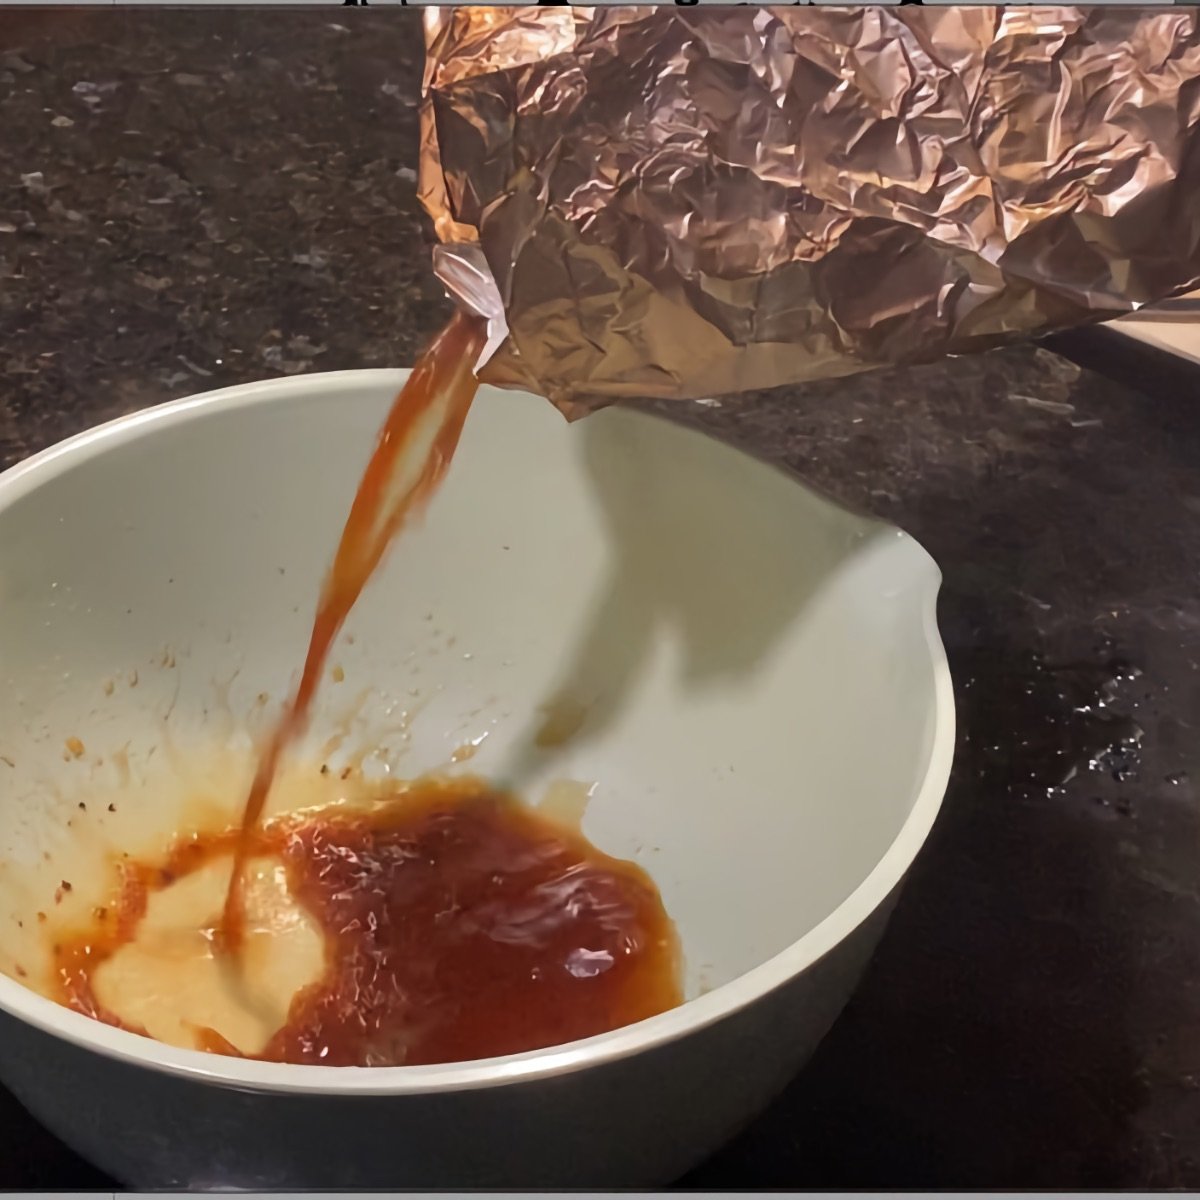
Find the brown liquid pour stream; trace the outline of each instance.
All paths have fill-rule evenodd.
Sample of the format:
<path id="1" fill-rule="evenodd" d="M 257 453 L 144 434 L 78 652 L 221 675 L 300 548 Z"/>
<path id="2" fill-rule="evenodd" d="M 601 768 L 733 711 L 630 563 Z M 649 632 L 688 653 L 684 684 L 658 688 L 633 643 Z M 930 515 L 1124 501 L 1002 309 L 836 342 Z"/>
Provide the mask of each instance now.
<path id="1" fill-rule="evenodd" d="M 79 932 L 56 931 L 53 958 L 60 1002 L 99 1020 L 151 1036 L 136 1016 L 124 1016 L 96 990 L 97 970 L 137 940 L 153 896 L 231 852 L 234 861 L 218 929 L 202 931 L 245 1012 L 255 1013 L 246 896 L 256 856 L 274 858 L 285 870 L 291 894 L 322 930 L 326 954 L 322 976 L 293 994 L 286 1018 L 261 1047 L 239 1047 L 207 1021 L 186 1020 L 200 1050 L 281 1062 L 367 1066 L 459 1061 L 527 1051 L 596 1034 L 652 1016 L 680 1003 L 678 939 L 653 882 L 639 866 L 602 855 L 582 837 L 475 779 L 429 780 L 381 798 L 368 810 L 299 822 L 263 822 L 263 811 L 282 758 L 302 733 L 334 639 L 394 536 L 427 503 L 446 472 L 477 388 L 472 372 L 485 338 L 481 322 L 457 315 L 422 357 L 393 406 L 359 487 L 319 601 L 300 683 L 259 759 L 239 827 L 183 838 L 159 865 L 121 860 L 121 888 Z"/>
<path id="2" fill-rule="evenodd" d="M 243 885 L 246 865 L 254 846 L 255 835 L 283 753 L 303 733 L 332 643 L 393 539 L 411 517 L 419 514 L 440 485 L 455 451 L 478 384 L 473 371 L 487 337 L 484 321 L 458 312 L 421 357 L 394 402 L 359 485 L 328 576 L 322 588 L 301 677 L 297 689 L 263 751 L 245 803 L 220 933 L 224 948 L 237 957 L 244 937 Z M 439 423 L 413 483 L 397 492 L 409 453 L 418 448 L 425 421 L 435 416 Z"/>

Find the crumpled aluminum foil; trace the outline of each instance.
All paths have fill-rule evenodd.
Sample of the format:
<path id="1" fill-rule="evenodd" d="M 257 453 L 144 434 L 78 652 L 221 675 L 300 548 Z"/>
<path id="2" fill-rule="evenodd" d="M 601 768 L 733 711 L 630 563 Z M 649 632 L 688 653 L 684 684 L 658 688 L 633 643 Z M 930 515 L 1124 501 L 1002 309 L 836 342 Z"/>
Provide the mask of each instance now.
<path id="1" fill-rule="evenodd" d="M 428 54 L 422 115 L 421 196 L 442 243 L 438 272 L 454 294 L 462 274 L 491 274 L 497 305 L 485 381 L 539 391 L 571 414 L 623 397 L 698 398 L 920 361 L 1129 312 L 1200 283 L 1200 12 L 1188 9 L 739 7 L 701 8 L 457 8 L 426 11 Z"/>

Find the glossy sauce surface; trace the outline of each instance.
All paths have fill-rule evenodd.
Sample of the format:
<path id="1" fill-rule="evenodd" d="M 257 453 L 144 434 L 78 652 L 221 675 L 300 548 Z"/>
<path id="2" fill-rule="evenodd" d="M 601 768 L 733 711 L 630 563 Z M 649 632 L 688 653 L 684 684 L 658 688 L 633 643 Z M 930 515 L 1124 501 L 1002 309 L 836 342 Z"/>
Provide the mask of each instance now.
<path id="1" fill-rule="evenodd" d="M 600 1033 L 652 1016 L 680 1003 L 677 940 L 656 888 L 640 867 L 606 857 L 573 832 L 473 780 L 423 784 L 367 811 L 340 810 L 296 823 L 281 822 L 256 830 L 252 854 L 276 856 L 284 864 L 292 897 L 316 920 L 325 942 L 325 968 L 319 980 L 296 993 L 284 1023 L 253 1057 L 291 1063 L 376 1066 L 462 1061 L 541 1048 Z M 234 850 L 240 835 L 235 832 L 187 840 L 162 866 L 124 864 L 125 883 L 91 927 L 55 946 L 55 971 L 62 1003 L 97 1018 L 144 1033 L 99 1002 L 95 981 L 105 962 L 135 938 L 150 897 Z M 196 1029 L 195 1045 L 214 1052 L 239 1055 L 239 1049 L 214 1029 Z"/>

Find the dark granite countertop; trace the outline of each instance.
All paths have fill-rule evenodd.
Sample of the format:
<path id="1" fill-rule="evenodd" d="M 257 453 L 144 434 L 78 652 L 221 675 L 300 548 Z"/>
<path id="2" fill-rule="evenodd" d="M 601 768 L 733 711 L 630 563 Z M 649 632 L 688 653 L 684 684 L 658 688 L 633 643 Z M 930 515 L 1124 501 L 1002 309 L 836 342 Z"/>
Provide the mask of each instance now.
<path id="1" fill-rule="evenodd" d="M 1032 345 L 916 369 L 688 407 L 688 419 L 793 468 L 826 490 L 907 528 L 933 552 L 946 573 L 940 616 L 961 706 L 958 757 L 945 809 L 865 982 L 809 1067 L 770 1112 L 686 1183 L 696 1187 L 901 1188 L 1200 1187 L 1200 894 L 1196 720 L 1200 710 L 1200 410 L 1197 395 L 1147 367 L 1137 390 Z M 416 13 L 326 10 L 0 12 L 0 467 L 100 420 L 183 394 L 282 373 L 405 364 L 447 311 L 428 270 L 428 238 L 415 197 L 416 112 L 422 45 Z M 0 1093 L 0 1188 L 81 1188 L 105 1183 Z"/>

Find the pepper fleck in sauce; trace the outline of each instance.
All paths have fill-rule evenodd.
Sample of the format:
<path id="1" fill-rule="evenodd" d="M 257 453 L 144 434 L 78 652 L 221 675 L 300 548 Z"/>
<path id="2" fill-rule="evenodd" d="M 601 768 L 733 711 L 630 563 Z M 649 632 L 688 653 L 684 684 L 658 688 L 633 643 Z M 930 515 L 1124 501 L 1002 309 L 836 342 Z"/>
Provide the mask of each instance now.
<path id="1" fill-rule="evenodd" d="M 294 997 L 285 1022 L 254 1057 L 272 1061 L 340 1066 L 380 1066 L 461 1061 L 541 1048 L 609 1031 L 679 1004 L 677 940 L 655 886 L 638 866 L 602 855 L 581 836 L 475 781 L 425 783 L 368 812 L 338 811 L 297 822 L 260 827 L 252 852 L 277 856 L 284 864 L 292 897 L 319 923 L 325 946 L 324 974 Z M 163 868 L 128 867 L 124 889 L 91 928 L 55 947 L 59 1000 L 86 1014 L 123 1026 L 97 999 L 94 975 L 111 956 L 134 939 L 149 895 L 235 848 L 237 832 L 184 842 Z M 198 1047 L 236 1055 L 240 1051 L 215 1030 L 198 1030 Z"/>

